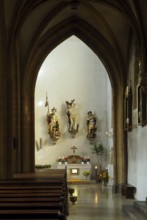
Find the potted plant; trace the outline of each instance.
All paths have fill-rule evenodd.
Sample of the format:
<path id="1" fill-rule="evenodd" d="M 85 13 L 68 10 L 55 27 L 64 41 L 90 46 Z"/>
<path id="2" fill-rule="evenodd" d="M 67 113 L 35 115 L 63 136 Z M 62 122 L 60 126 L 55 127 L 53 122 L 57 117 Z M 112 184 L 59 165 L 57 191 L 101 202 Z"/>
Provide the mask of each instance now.
<path id="1" fill-rule="evenodd" d="M 95 144 L 93 145 L 92 149 L 92 153 L 96 155 L 97 159 L 98 170 L 99 172 L 98 177 L 101 172 L 103 167 L 103 161 L 105 160 L 107 153 L 107 148 L 105 147 L 104 146 L 101 142 L 99 145 Z"/>
<path id="2" fill-rule="evenodd" d="M 102 182 L 103 180 L 105 187 L 107 185 L 108 181 L 108 171 L 106 170 L 104 170 L 100 172 L 99 177 Z"/>

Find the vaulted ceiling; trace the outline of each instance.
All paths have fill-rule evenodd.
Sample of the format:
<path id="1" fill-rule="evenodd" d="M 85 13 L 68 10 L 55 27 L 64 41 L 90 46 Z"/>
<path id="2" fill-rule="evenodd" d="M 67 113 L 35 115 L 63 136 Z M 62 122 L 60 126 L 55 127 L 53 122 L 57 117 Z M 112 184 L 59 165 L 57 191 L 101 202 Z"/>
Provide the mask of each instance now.
<path id="1" fill-rule="evenodd" d="M 131 45 L 134 50 L 137 49 L 141 63 L 142 72 L 146 74 L 147 66 L 146 58 L 147 44 L 147 0 L 1 0 L 0 3 L 1 45 L 3 53 L 1 57 L 4 62 L 4 67 L 3 76 L 5 82 L 2 86 L 7 88 L 4 95 L 7 108 L 6 112 L 7 120 L 6 135 L 7 145 L 11 147 L 11 140 L 20 140 L 21 149 L 19 157 L 16 156 L 21 170 L 29 172 L 34 169 L 34 94 L 35 84 L 39 68 L 46 57 L 57 45 L 72 35 L 75 35 L 85 42 L 99 57 L 105 66 L 110 77 L 113 92 L 114 144 L 117 148 L 115 155 L 117 159 L 115 168 L 116 178 L 118 182 L 122 182 L 123 177 L 126 172 L 126 152 L 125 150 L 126 140 L 124 140 L 123 128 L 124 124 L 123 117 L 123 112 L 124 94 L 129 67 L 134 75 L 134 63 L 135 58 L 129 60 Z M 133 56 L 136 53 L 133 50 Z M 10 170 L 10 165 L 7 170 Z M 2 125 L 4 124 L 2 119 Z"/>
<path id="2" fill-rule="evenodd" d="M 140 47 L 145 58 L 147 30 L 146 14 L 147 4 L 147 0 L 72 0 L 36 0 L 32 1 L 28 0 L 5 0 L 4 3 L 5 14 L 6 32 L 7 41 L 9 44 L 14 43 L 13 39 L 17 39 L 21 45 L 21 59 L 23 63 L 25 63 L 30 52 L 31 48 L 40 48 L 40 50 L 44 50 L 50 44 L 56 45 L 74 33 L 87 43 L 95 51 L 95 43 L 92 44 L 87 40 L 93 32 L 97 40 L 100 49 L 100 46 L 105 44 L 107 49 L 99 54 L 104 63 L 108 61 L 107 55 L 109 53 L 112 60 L 114 55 L 114 57 L 121 66 L 125 73 L 127 69 L 128 49 L 130 42 L 130 35 L 133 34 Z M 44 42 L 48 41 L 52 35 L 57 36 L 58 42 L 53 42 L 50 40 L 43 48 Z M 62 29 L 66 29 L 66 33 L 62 34 Z M 36 50 L 32 50 L 34 54 Z"/>

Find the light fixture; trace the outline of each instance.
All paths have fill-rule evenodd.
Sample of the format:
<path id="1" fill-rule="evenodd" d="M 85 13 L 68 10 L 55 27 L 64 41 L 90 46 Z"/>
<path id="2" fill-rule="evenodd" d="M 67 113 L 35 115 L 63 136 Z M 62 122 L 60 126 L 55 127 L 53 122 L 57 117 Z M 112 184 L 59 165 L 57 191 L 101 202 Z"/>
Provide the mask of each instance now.
<path id="1" fill-rule="evenodd" d="M 113 131 L 107 131 L 106 134 L 107 137 L 112 137 L 113 135 Z"/>

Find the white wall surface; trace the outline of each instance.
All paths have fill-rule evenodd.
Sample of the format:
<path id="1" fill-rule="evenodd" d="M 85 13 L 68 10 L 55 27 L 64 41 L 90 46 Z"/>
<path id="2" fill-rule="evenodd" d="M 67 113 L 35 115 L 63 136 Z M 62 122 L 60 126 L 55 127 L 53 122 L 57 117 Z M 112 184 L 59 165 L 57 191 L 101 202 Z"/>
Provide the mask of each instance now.
<path id="1" fill-rule="evenodd" d="M 136 191 L 135 197 L 138 201 L 139 200 L 145 201 L 145 197 L 147 197 L 147 173 L 146 175 L 147 167 L 147 126 L 143 127 L 139 126 L 135 126 L 137 125 L 137 121 L 136 112 L 138 111 L 134 111 L 134 123 L 136 120 L 136 124 L 134 124 L 133 131 L 128 133 L 128 156 L 129 160 L 128 165 L 128 182 L 134 186 L 135 186 L 137 190 Z"/>
<path id="2" fill-rule="evenodd" d="M 111 88 L 109 79 L 106 71 L 102 63 L 89 47 L 88 47 L 80 40 L 74 36 L 72 36 L 57 47 L 48 55 L 40 69 L 36 83 L 35 98 L 35 140 L 39 143 L 40 137 L 42 140 L 42 149 L 37 150 L 35 146 L 35 164 L 51 164 L 52 166 L 56 166 L 58 157 L 71 155 L 72 153 L 71 147 L 76 145 L 77 149 L 76 154 L 81 156 L 88 155 L 94 165 L 96 162 L 96 156 L 92 154 L 91 148 L 92 146 L 86 138 L 86 119 L 88 111 L 92 111 L 97 116 L 97 141 L 101 142 L 105 145 L 107 145 L 107 140 L 106 131 L 110 130 L 111 106 Z M 47 108 L 45 106 L 46 91 L 48 96 L 50 111 L 54 106 L 57 110 L 57 115 L 59 119 L 60 128 L 61 132 L 61 136 L 57 143 L 53 144 L 49 137 L 46 119 Z M 75 99 L 76 106 L 79 122 L 79 131 L 73 139 L 68 132 L 68 126 L 66 112 L 66 106 L 65 101 L 70 101 L 71 99 Z"/>
<path id="3" fill-rule="evenodd" d="M 143 127 L 137 125 L 137 110 L 136 108 L 133 112 L 133 127 L 132 131 L 128 132 L 128 183 L 129 183 L 136 187 L 136 190 L 135 199 L 144 201 L 147 196 L 147 167 L 147 126 Z M 131 85 L 133 90 L 133 107 L 136 106 L 136 94 L 135 96 L 136 90 L 136 82 L 135 80 L 137 76 L 134 75 L 138 73 L 139 69 L 140 68 L 136 69 L 136 43 L 135 39 L 132 39 L 131 43 L 130 60 L 129 68 Z"/>

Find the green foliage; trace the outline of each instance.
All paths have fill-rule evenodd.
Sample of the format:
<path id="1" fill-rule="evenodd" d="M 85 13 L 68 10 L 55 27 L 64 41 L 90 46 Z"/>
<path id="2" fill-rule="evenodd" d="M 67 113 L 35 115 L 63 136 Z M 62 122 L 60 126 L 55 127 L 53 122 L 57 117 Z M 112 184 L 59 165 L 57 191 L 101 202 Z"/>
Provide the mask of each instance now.
<path id="1" fill-rule="evenodd" d="M 37 169 L 50 168 L 51 168 L 51 165 L 46 165 L 48 164 L 44 165 L 35 165 L 36 170 Z"/>
<path id="2" fill-rule="evenodd" d="M 99 145 L 95 144 L 92 149 L 92 153 L 97 155 L 100 156 L 104 156 L 106 153 L 106 149 L 103 145 L 103 144 L 100 143 Z"/>
<path id="3" fill-rule="evenodd" d="M 99 168 L 100 171 L 102 168 L 103 159 L 104 160 L 106 158 L 107 152 L 106 146 L 105 148 L 101 142 L 99 145 L 95 144 L 93 145 L 92 150 L 92 154 L 95 154 L 96 155 Z"/>
<path id="4" fill-rule="evenodd" d="M 83 174 L 84 176 L 88 176 L 90 173 L 90 171 L 83 171 Z"/>

